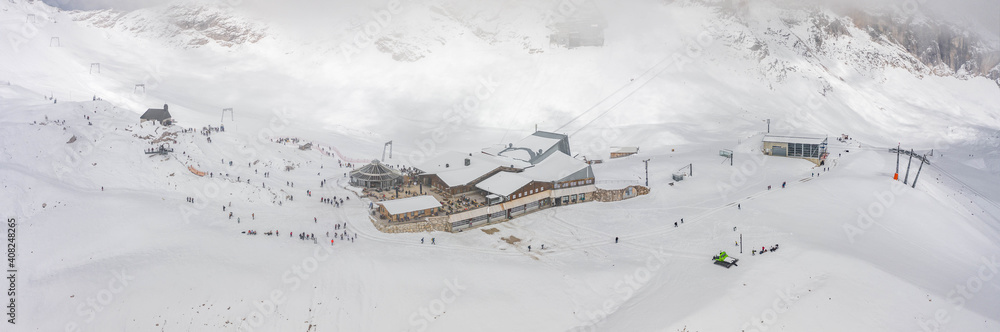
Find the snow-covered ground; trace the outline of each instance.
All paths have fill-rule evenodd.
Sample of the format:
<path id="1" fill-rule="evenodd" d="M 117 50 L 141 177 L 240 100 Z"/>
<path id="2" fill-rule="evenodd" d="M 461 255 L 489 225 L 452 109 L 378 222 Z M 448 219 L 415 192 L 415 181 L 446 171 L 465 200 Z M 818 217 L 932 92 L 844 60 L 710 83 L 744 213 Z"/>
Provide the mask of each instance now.
<path id="1" fill-rule="evenodd" d="M 755 35 L 772 50 L 766 63 L 733 50 L 759 31 L 796 31 L 760 9 L 759 27 L 723 29 L 710 9 L 675 4 L 621 17 L 609 14 L 608 44 L 604 48 L 550 49 L 534 29 L 512 38 L 487 15 L 466 15 L 444 22 L 427 7 L 405 7 L 393 20 L 448 32 L 424 53 L 417 62 L 396 61 L 373 45 L 348 58 L 337 52 L 350 30 L 308 43 L 274 25 L 258 43 L 177 48 L 178 37 L 156 36 L 156 24 L 100 27 L 40 3 L 3 3 L 0 21 L 8 38 L 0 48 L 0 213 L 17 219 L 17 325 L 4 324 L 3 331 L 386 331 L 566 331 L 1000 331 L 1000 222 L 999 89 L 990 79 L 921 75 L 891 66 L 863 74 L 835 55 L 800 56 L 780 33 Z M 594 165 L 599 183 L 611 187 L 645 181 L 643 160 L 648 159 L 651 194 L 616 203 L 589 203 L 549 209 L 497 225 L 457 233 L 383 234 L 367 221 L 368 205 L 344 188 L 346 167 L 338 167 L 338 158 L 270 140 L 287 136 L 335 149 L 353 161 L 380 157 L 384 141 L 394 140 L 392 165 L 410 164 L 426 155 L 449 150 L 469 151 L 522 138 L 535 126 L 570 133 L 573 153 L 599 154 L 612 145 L 639 145 L 641 154 Z M 829 171 L 802 160 L 763 157 L 758 149 L 767 118 L 773 131 L 823 132 L 831 136 Z M 899 142 L 922 153 L 935 151 L 914 189 L 892 180 L 897 157 L 886 149 Z M 167 103 L 178 125 L 169 128 L 138 122 L 140 112 Z M 141 152 L 161 137 L 172 138 L 173 155 L 149 157 Z M 199 128 L 217 125 L 223 107 L 236 109 L 209 143 Z M 739 265 L 726 270 L 709 261 L 721 249 L 740 259 Z M 469 27 L 455 21 L 496 27 L 499 36 L 486 41 Z M 831 42 L 889 52 L 859 36 Z M 694 175 L 672 185 L 671 174 L 690 163 Z M 568 121 L 608 95 L 616 96 L 576 121 Z M 339 208 L 318 201 L 332 196 L 352 198 Z M 736 151 L 733 165 L 717 155 L 720 148 Z M 604 116 L 597 117 L 630 91 L 639 91 Z M 781 250 L 757 256 L 750 251 L 777 244 Z M 329 242 L 344 222 L 348 237 Z M 626 36 L 636 26 L 648 28 L 648 35 Z M 540 43 L 545 52 L 531 53 L 523 47 Z M 833 139 L 842 132 L 855 138 L 843 144 Z M 316 242 L 298 239 L 301 232 L 315 234 Z M 195 177 L 188 165 L 213 175 Z M 90 73 L 90 63 L 101 63 L 101 73 Z"/>

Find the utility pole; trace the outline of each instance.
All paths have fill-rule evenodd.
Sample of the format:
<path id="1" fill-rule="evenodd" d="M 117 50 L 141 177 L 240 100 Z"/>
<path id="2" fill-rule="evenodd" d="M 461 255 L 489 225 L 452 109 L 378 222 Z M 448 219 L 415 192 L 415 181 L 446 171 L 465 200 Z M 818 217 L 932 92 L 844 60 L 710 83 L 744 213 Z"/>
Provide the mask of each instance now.
<path id="1" fill-rule="evenodd" d="M 899 157 L 900 151 L 900 145 L 898 142 L 897 149 L 897 159 L 896 170 L 894 174 L 894 180 L 897 180 L 898 182 L 899 165 L 899 161 L 900 161 Z"/>
<path id="2" fill-rule="evenodd" d="M 924 158 L 921 158 L 921 163 L 919 167 L 918 168 L 918 173 L 916 173 L 914 181 L 912 184 L 912 188 L 915 188 L 915 186 L 919 177 L 919 175 L 922 169 L 922 165 L 923 165 L 926 158 L 926 155 L 924 155 Z"/>
<path id="3" fill-rule="evenodd" d="M 912 163 L 913 152 L 911 148 L 906 174 L 904 178 L 904 185 L 907 184 L 910 167 Z"/>
<path id="4" fill-rule="evenodd" d="M 647 160 L 643 160 L 643 161 L 645 165 L 645 186 L 648 187 L 649 187 L 648 176 L 648 161 L 649 163 L 650 159 L 645 159 Z"/>
<path id="5" fill-rule="evenodd" d="M 770 119 L 768 119 L 766 120 L 767 124 L 767 133 L 771 132 L 770 131 L 769 128 L 770 130 Z"/>
<path id="6" fill-rule="evenodd" d="M 743 245 L 742 234 L 740 234 L 740 242 L 739 240 L 740 246 L 740 252 L 742 255 L 743 251 Z"/>

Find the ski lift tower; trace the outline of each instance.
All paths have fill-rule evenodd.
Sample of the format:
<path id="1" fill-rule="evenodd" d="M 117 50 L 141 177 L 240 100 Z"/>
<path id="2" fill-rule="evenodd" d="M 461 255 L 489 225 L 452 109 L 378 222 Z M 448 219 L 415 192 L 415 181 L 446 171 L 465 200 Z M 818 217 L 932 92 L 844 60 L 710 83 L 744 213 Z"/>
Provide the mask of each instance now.
<path id="1" fill-rule="evenodd" d="M 681 181 L 684 179 L 685 175 L 688 176 L 693 176 L 693 163 L 688 165 L 681 168 L 671 176 L 674 181 Z M 685 172 L 685 169 L 687 169 L 687 172 Z"/>
<path id="2" fill-rule="evenodd" d="M 730 165 L 733 166 L 733 150 L 725 149 L 723 149 L 719 151 L 719 155 L 724 157 L 730 160 Z"/>
<path id="3" fill-rule="evenodd" d="M 146 90 L 145 89 L 145 84 L 135 84 L 134 90 L 133 93 L 135 93 L 141 88 L 143 94 L 145 94 Z"/>
<path id="4" fill-rule="evenodd" d="M 100 75 L 100 63 L 91 63 L 90 66 L 90 74 L 92 74 L 95 67 L 97 68 L 97 71 Z"/>
<path id="5" fill-rule="evenodd" d="M 231 121 L 235 121 L 234 120 L 233 108 L 224 108 L 222 111 L 222 117 L 220 121 L 224 121 L 224 116 L 228 111 L 231 116 Z"/>
<path id="6" fill-rule="evenodd" d="M 384 146 L 383 153 L 381 161 L 385 162 L 385 158 L 386 150 L 388 150 L 390 160 L 392 157 L 392 141 L 387 141 Z"/>

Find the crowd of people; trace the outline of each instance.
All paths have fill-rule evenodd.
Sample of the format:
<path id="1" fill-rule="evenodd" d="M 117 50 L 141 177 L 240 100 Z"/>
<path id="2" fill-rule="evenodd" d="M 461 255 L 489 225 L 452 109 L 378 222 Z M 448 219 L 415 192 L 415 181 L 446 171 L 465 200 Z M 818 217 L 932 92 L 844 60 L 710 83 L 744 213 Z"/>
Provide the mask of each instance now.
<path id="1" fill-rule="evenodd" d="M 291 143 L 296 144 L 300 141 L 298 138 L 290 137 L 287 137 L 283 138 L 279 138 L 271 139 L 271 142 L 282 144 Z"/>

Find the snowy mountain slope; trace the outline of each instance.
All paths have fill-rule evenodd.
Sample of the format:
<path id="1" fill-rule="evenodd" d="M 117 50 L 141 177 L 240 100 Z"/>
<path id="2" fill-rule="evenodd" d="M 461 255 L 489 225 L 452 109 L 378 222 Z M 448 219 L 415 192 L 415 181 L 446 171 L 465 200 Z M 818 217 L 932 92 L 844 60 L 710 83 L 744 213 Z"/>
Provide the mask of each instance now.
<path id="1" fill-rule="evenodd" d="M 925 169 L 919 190 L 891 188 L 888 177 L 893 155 L 834 144 L 833 170 L 815 179 L 807 173 L 818 171 L 797 160 L 762 157 L 750 150 L 738 150 L 736 158 L 760 165 L 748 181 L 730 182 L 732 169 L 696 149 L 673 152 L 660 146 L 650 150 L 652 194 L 620 203 L 593 203 L 548 210 L 495 226 L 500 232 L 490 235 L 477 230 L 452 234 L 381 234 L 365 221 L 365 202 L 356 202 L 339 209 L 315 202 L 315 196 L 347 195 L 341 187 L 317 187 L 319 178 L 339 182 L 341 171 L 334 159 L 286 145 L 258 141 L 241 128 L 213 134 L 210 144 L 199 133 L 177 133 L 174 157 L 147 157 L 140 152 L 150 141 L 142 137 L 168 128 L 136 125 L 128 114 L 102 101 L 46 103 L 3 86 L 3 166 L 0 172 L 6 195 L 19 195 L 2 206 L 21 218 L 22 276 L 20 306 L 21 320 L 36 328 L 208 330 L 461 330 L 473 325 L 485 330 L 721 330 L 754 328 L 761 323 L 772 330 L 918 329 L 942 308 L 952 318 L 943 326 L 966 331 L 994 330 L 1000 322 L 990 309 L 996 306 L 995 290 L 985 286 L 958 308 L 948 304 L 955 283 L 970 278 L 998 247 L 1000 232 L 993 219 L 979 219 L 945 198 L 959 193 L 931 169 Z M 761 256 L 741 255 L 741 265 L 728 270 L 709 264 L 707 257 L 719 248 L 737 253 L 732 244 L 740 233 L 749 246 L 781 244 L 781 250 Z M 339 222 L 347 222 L 355 243 L 336 243 L 330 253 L 323 251 L 326 232 Z M 697 175 L 673 186 L 667 186 L 672 169 L 694 161 Z M 320 244 L 262 234 L 271 230 L 316 233 Z M 862 226 L 857 211 L 891 199 L 874 218 L 875 225 Z M 636 161 L 632 158 L 601 164 L 607 174 L 630 172 Z M 213 178 L 195 177 L 181 163 L 217 173 Z M 80 163 L 61 174 L 56 170 L 68 154 Z M 777 298 L 789 309 L 777 316 L 767 313 Z M 270 192 L 296 196 L 275 205 Z M 346 137 L 325 143 L 340 146 L 356 144 Z M 512 246 L 499 238 L 516 235 L 522 242 Z M 436 238 L 438 245 L 419 245 L 420 238 Z M 235 183 L 234 176 L 251 177 L 252 184 Z M 242 221 L 227 219 L 224 204 Z M 763 188 L 787 180 L 787 189 Z M 860 233 L 845 233 L 845 225 L 856 225 Z M 239 233 L 247 229 L 258 230 L 256 237 Z M 89 137 L 97 140 L 93 149 L 86 149 Z M 78 153 L 45 153 L 77 148 Z M 671 224 L 682 217 L 686 221 L 677 229 Z M 197 198 L 195 204 L 183 202 L 186 195 Z M 233 167 L 216 159 L 236 160 Z M 734 188 L 719 192 L 720 183 Z"/>

